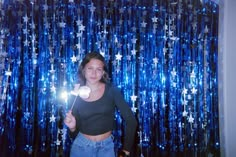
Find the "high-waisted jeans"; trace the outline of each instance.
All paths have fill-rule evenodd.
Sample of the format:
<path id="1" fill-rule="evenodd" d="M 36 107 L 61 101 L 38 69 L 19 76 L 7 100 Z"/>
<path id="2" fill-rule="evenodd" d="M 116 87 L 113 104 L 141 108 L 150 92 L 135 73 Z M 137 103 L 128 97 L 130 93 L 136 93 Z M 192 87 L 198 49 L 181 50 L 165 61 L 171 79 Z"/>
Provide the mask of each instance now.
<path id="1" fill-rule="evenodd" d="M 105 139 L 101 141 L 93 141 L 87 138 L 83 135 L 80 133 L 79 133 L 73 142 L 70 153 L 70 157 L 115 157 L 114 146 L 112 135 Z"/>

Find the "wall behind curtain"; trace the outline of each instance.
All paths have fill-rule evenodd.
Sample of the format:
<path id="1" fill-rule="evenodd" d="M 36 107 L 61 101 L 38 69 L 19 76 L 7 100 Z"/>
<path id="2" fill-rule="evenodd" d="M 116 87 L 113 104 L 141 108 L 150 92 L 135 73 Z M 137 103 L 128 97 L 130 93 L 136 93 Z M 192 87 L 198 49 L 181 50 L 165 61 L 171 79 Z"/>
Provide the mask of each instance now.
<path id="1" fill-rule="evenodd" d="M 74 84 L 78 81 L 77 76 L 78 66 L 83 56 L 90 51 L 95 51 L 102 54 L 106 58 L 112 83 L 121 89 L 139 123 L 134 150 L 136 156 L 150 156 L 163 155 L 167 153 L 183 153 L 182 156 L 212 155 L 216 157 L 219 153 L 219 131 L 217 62 L 218 58 L 218 20 L 219 12 L 217 3 L 206 0 L 148 0 L 144 1 L 120 0 L 99 1 L 53 0 L 19 0 L 15 1 L 7 0 L 0 0 L 0 7 L 0 125 L 0 156 L 55 156 L 68 156 L 71 143 L 67 129 L 63 123 L 63 118 L 70 105 L 67 100 Z M 114 131 L 116 150 L 122 146 L 123 128 L 122 118 L 117 111 L 115 119 L 117 124 Z"/>

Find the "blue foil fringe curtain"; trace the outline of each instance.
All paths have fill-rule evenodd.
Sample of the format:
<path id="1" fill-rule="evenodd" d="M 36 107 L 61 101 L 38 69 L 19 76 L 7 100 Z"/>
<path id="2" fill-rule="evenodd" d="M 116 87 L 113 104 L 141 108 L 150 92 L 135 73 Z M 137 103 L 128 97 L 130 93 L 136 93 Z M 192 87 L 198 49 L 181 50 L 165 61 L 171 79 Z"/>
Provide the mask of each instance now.
<path id="1" fill-rule="evenodd" d="M 116 0 L 101 1 L 97 0 L 13 0 L 0 0 L 0 135 L 0 156 L 68 156 L 71 143 L 67 129 L 63 123 L 63 117 L 68 108 L 67 98 L 74 85 L 78 80 L 77 76 L 78 66 L 83 56 L 90 51 L 96 51 L 104 55 L 108 64 L 112 83 L 118 86 L 122 91 L 132 110 L 136 116 L 139 123 L 137 134 L 135 151 L 139 153 L 135 156 L 157 156 L 150 152 L 156 150 L 166 152 L 193 152 L 192 156 L 207 155 L 216 155 L 220 148 L 219 127 L 217 62 L 218 58 L 218 29 L 219 5 L 209 0 Z M 115 144 L 117 149 L 122 146 L 123 126 L 122 119 L 117 111 L 116 117 L 117 127 L 114 133 L 116 139 Z"/>

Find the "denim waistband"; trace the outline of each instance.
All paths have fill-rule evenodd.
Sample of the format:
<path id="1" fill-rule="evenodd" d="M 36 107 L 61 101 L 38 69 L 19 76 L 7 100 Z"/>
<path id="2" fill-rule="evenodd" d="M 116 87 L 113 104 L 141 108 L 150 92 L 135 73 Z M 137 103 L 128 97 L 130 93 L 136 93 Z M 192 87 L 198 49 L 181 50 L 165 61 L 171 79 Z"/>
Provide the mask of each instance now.
<path id="1" fill-rule="evenodd" d="M 76 138 L 78 138 L 81 144 L 89 146 L 102 146 L 100 147 L 107 145 L 107 144 L 111 144 L 112 141 L 113 143 L 113 135 L 111 135 L 105 139 L 100 141 L 94 141 L 87 138 L 81 133 L 79 132 Z"/>

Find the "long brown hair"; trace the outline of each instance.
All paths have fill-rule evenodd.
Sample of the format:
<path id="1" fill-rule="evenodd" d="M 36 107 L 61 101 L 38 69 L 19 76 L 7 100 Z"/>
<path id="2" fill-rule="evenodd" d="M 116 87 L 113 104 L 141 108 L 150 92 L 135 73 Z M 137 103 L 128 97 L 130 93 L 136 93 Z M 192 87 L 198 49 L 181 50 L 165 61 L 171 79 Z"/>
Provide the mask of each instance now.
<path id="1" fill-rule="evenodd" d="M 87 53 L 83 59 L 80 65 L 79 70 L 79 81 L 81 85 L 85 85 L 86 81 L 84 73 L 84 69 L 87 63 L 90 62 L 91 59 L 95 59 L 100 60 L 103 64 L 104 66 L 103 67 L 104 73 L 100 81 L 104 83 L 108 83 L 110 80 L 108 73 L 108 70 L 105 59 L 100 53 L 96 52 L 89 52 L 91 53 Z"/>

